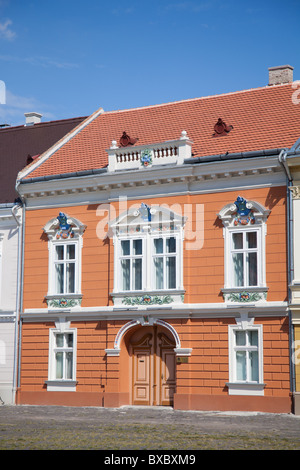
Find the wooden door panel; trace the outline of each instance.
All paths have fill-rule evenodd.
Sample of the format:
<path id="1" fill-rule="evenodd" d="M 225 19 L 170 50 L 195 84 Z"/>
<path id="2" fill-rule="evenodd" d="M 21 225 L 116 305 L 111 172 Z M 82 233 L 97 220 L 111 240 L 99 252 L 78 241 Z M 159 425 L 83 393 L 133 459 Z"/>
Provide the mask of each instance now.
<path id="1" fill-rule="evenodd" d="M 161 354 L 161 405 L 165 405 L 165 406 L 173 404 L 173 397 L 175 392 L 176 386 L 176 376 L 175 355 L 174 351 L 170 349 L 162 349 Z"/>
<path id="2" fill-rule="evenodd" d="M 133 356 L 133 404 L 148 405 L 150 404 L 150 350 L 136 350 L 135 348 Z"/>

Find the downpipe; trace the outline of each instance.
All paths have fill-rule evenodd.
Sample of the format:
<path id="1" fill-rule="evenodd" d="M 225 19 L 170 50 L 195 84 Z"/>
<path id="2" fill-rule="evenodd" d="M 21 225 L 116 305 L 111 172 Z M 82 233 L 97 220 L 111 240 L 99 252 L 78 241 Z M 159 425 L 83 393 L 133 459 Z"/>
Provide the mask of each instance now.
<path id="1" fill-rule="evenodd" d="M 278 157 L 279 162 L 284 169 L 286 175 L 287 181 L 287 242 L 288 264 L 288 306 L 289 328 L 289 340 L 290 362 L 290 390 L 293 397 L 295 390 L 295 365 L 293 361 L 294 337 L 294 331 L 292 323 L 292 316 L 290 307 L 292 299 L 291 298 L 291 294 L 290 285 L 292 284 L 294 277 L 294 257 L 293 248 L 294 244 L 293 221 L 293 202 L 290 188 L 293 184 L 293 180 L 288 166 L 286 162 L 287 155 L 288 151 L 286 149 L 282 149 Z"/>

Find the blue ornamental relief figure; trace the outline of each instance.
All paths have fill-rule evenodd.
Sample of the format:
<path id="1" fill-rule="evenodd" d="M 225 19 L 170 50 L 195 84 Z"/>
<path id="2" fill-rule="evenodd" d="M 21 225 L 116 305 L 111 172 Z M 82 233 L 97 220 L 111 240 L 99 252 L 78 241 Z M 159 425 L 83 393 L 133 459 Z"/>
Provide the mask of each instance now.
<path id="1" fill-rule="evenodd" d="M 253 212 L 251 208 L 247 207 L 247 201 L 242 197 L 238 196 L 234 204 L 236 206 L 237 210 L 235 216 L 234 225 L 239 225 L 237 224 L 246 225 L 250 223 L 253 224 L 255 223 L 255 218 Z"/>
<path id="2" fill-rule="evenodd" d="M 70 237 L 71 238 L 75 237 L 74 236 L 71 225 L 69 224 L 67 220 L 67 216 L 64 213 L 60 212 L 57 218 L 57 219 L 59 223 L 59 231 L 57 232 L 56 239 L 61 238 L 65 239 Z"/>
<path id="3" fill-rule="evenodd" d="M 141 216 L 144 221 L 151 221 L 151 218 L 150 207 L 144 203 L 141 203 L 141 206 L 139 210 Z"/>

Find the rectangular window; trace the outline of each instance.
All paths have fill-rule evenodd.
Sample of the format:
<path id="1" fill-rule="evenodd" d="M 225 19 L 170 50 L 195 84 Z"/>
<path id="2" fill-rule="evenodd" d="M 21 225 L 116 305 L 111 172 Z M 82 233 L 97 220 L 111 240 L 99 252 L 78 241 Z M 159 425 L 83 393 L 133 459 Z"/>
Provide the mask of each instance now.
<path id="1" fill-rule="evenodd" d="M 63 294 L 76 293 L 76 278 L 75 280 L 76 272 L 76 244 L 54 244 L 54 288 L 55 294 Z"/>
<path id="2" fill-rule="evenodd" d="M 74 380 L 74 332 L 60 333 L 55 332 L 54 337 L 53 354 L 54 360 L 52 372 L 52 380 Z"/>
<path id="3" fill-rule="evenodd" d="M 239 231 L 231 233 L 231 265 L 232 283 L 233 287 L 258 286 L 258 235 L 257 231 Z"/>
<path id="4" fill-rule="evenodd" d="M 177 245 L 175 237 L 163 238 L 157 238 L 153 240 L 154 245 L 153 254 L 153 260 L 154 272 L 155 284 L 154 289 L 176 289 L 176 269 Z"/>
<path id="5" fill-rule="evenodd" d="M 120 256 L 121 270 L 121 288 L 123 291 L 136 290 L 141 290 L 143 286 L 143 239 L 132 239 L 130 240 L 121 240 L 121 252 Z"/>
<path id="6" fill-rule="evenodd" d="M 234 375 L 235 381 L 240 382 L 259 382 L 259 353 L 258 330 L 234 330 L 234 364 L 235 362 Z"/>

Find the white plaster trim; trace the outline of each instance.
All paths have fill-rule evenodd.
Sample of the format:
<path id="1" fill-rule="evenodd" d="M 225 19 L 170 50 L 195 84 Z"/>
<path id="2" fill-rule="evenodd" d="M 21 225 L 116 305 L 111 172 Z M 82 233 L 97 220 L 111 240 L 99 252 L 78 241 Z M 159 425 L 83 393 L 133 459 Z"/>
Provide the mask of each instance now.
<path id="1" fill-rule="evenodd" d="M 264 391 L 265 385 L 264 383 L 260 384 L 261 383 L 240 382 L 242 383 L 226 383 L 226 384 L 228 388 L 228 394 L 231 395 L 256 396 L 264 396 Z"/>

